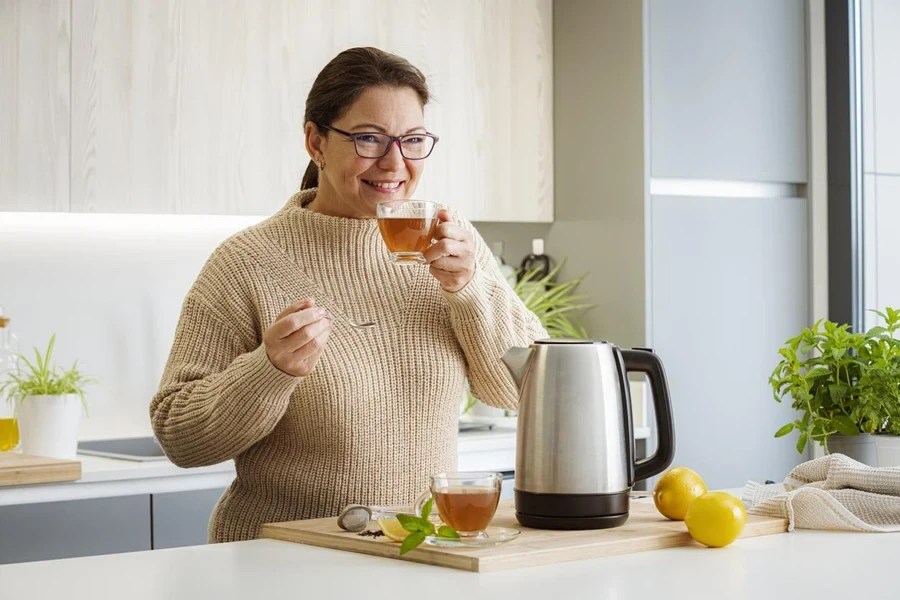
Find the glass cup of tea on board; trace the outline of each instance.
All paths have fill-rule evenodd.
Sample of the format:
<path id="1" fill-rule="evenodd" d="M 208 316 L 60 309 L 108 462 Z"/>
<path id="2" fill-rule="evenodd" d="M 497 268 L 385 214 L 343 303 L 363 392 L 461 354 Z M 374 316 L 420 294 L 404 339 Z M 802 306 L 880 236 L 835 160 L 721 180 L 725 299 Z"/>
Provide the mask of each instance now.
<path id="1" fill-rule="evenodd" d="M 456 472 L 454 473 L 443 473 L 431 476 L 429 489 L 418 497 L 415 505 L 416 515 L 421 516 L 424 505 L 431 497 L 442 522 L 451 527 L 463 538 L 482 537 L 493 519 L 499 503 L 503 478 L 502 473 L 490 472 Z"/>
<path id="2" fill-rule="evenodd" d="M 431 245 L 438 225 L 438 213 L 443 206 L 433 202 L 414 200 L 393 200 L 377 203 L 376 210 L 379 229 L 390 254 L 392 262 L 396 264 L 422 264 L 426 262 L 423 251 Z"/>

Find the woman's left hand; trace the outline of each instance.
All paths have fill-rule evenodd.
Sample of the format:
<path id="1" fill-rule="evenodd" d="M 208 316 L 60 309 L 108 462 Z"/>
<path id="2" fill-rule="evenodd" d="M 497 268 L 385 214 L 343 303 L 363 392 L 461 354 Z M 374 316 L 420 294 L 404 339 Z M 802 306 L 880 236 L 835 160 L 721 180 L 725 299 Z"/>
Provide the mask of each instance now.
<path id="1" fill-rule="evenodd" d="M 436 241 L 422 253 L 430 267 L 430 272 L 434 278 L 438 280 L 443 290 L 449 292 L 456 292 L 463 288 L 474 276 L 476 256 L 473 237 L 469 231 L 451 221 L 449 213 L 442 209 L 438 214 L 439 223 L 435 236 Z"/>

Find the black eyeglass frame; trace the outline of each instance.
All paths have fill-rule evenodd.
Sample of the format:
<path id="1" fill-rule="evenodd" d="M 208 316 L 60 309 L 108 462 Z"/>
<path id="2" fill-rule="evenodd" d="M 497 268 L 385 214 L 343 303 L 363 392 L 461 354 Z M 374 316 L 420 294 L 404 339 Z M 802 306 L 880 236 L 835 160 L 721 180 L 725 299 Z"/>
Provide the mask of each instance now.
<path id="1" fill-rule="evenodd" d="M 430 156 L 439 140 L 439 136 L 429 133 L 414 133 L 397 136 L 392 136 L 388 134 L 376 131 L 352 133 L 316 122 L 313 122 L 316 126 L 345 136 L 353 140 L 354 144 L 354 148 L 358 156 L 369 159 L 379 159 L 387 155 L 390 151 L 391 146 L 397 142 L 402 156 L 409 160 L 424 160 Z M 384 153 L 378 156 L 365 156 L 359 152 L 357 137 L 365 135 L 381 135 L 390 138 L 390 143 L 386 145 Z M 402 143 L 404 139 L 410 137 L 429 137 L 433 139 L 432 147 L 426 155 L 422 157 L 410 157 L 405 155 Z"/>

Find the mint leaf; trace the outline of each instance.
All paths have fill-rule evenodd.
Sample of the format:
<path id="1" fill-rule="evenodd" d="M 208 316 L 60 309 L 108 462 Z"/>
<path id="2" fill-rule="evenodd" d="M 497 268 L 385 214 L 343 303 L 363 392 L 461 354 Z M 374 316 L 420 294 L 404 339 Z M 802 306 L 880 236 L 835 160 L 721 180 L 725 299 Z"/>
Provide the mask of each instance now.
<path id="1" fill-rule="evenodd" d="M 432 496 L 424 505 L 422 509 L 422 519 L 428 520 L 432 510 L 434 502 L 434 498 Z"/>
<path id="2" fill-rule="evenodd" d="M 776 432 L 774 437 L 778 438 L 788 434 L 794 429 L 794 423 L 788 423 L 782 427 Z"/>
<path id="3" fill-rule="evenodd" d="M 425 526 L 426 522 L 422 519 L 413 515 L 402 514 L 398 514 L 396 518 L 404 529 L 412 533 L 420 532 L 423 533 L 428 533 Z"/>
<path id="4" fill-rule="evenodd" d="M 798 452 L 802 454 L 806 446 L 807 440 L 807 433 L 802 433 L 799 438 L 797 442 L 796 448 Z"/>
<path id="5" fill-rule="evenodd" d="M 849 417 L 845 415 L 836 415 L 833 419 L 835 425 L 839 433 L 848 436 L 854 436 L 859 434 L 859 430 L 853 420 Z"/>
<path id="6" fill-rule="evenodd" d="M 400 555 L 403 555 L 409 552 L 424 542 L 426 535 L 420 532 L 413 533 L 410 533 L 403 541 L 400 548 Z"/>
<path id="7" fill-rule="evenodd" d="M 437 537 L 443 538 L 458 539 L 460 538 L 459 534 L 451 527 L 444 525 L 439 528 L 437 533 Z"/>

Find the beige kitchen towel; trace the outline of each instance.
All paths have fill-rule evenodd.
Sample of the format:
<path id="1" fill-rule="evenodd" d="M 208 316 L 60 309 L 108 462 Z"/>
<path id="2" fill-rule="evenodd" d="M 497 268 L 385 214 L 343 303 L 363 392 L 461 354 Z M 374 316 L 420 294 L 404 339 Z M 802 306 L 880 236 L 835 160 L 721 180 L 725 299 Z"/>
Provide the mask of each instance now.
<path id="1" fill-rule="evenodd" d="M 842 454 L 832 454 L 797 465 L 782 484 L 766 485 L 751 481 L 745 486 L 742 498 L 750 514 L 788 518 L 790 531 L 798 528 L 873 532 L 900 532 L 900 467 L 876 468 L 862 464 Z"/>

